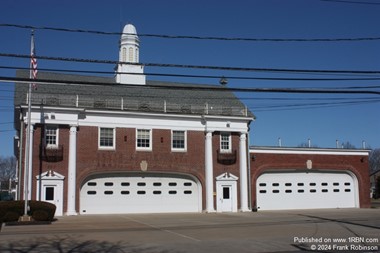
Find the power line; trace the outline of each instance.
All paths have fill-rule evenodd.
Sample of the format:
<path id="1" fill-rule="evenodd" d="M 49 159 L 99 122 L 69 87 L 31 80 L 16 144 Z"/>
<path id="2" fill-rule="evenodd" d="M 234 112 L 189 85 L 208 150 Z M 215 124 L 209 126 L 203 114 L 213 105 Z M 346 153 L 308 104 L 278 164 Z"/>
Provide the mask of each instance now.
<path id="1" fill-rule="evenodd" d="M 17 130 L 15 130 L 0 130 L 0 132 L 13 132 Z"/>
<path id="2" fill-rule="evenodd" d="M 321 0 L 319 1 L 331 2 L 344 3 L 355 4 L 372 5 L 380 5 L 380 3 L 374 2 L 361 1 L 357 1 L 341 0 Z"/>
<path id="3" fill-rule="evenodd" d="M 366 100 L 354 101 L 336 102 L 332 102 L 314 103 L 304 103 L 290 104 L 272 105 L 267 105 L 257 106 L 254 108 L 263 108 L 267 109 L 268 108 L 287 107 L 291 107 L 310 106 L 315 106 L 334 105 L 357 104 L 372 103 L 376 103 L 380 102 L 380 99 L 376 99 L 378 100 Z"/>
<path id="4" fill-rule="evenodd" d="M 138 87 L 158 89 L 165 89 L 188 90 L 218 91 L 221 92 L 245 92 L 268 93 L 286 93 L 297 94 L 295 93 L 304 94 L 363 94 L 380 95 L 380 91 L 356 90 L 343 90 L 321 89 L 309 89 L 287 88 L 230 88 L 219 86 L 212 87 L 210 86 L 206 87 L 202 86 L 189 86 L 167 85 L 163 86 L 159 85 L 146 85 L 142 86 L 138 86 Z M 0 76 L 0 81 L 7 82 L 29 83 L 32 82 L 36 84 L 49 84 L 72 85 L 104 85 L 104 83 L 89 82 L 83 81 L 73 81 L 53 80 L 21 78 L 9 77 Z M 132 88 L 136 88 L 136 85 L 124 84 L 112 84 Z"/>
<path id="5" fill-rule="evenodd" d="M 39 71 L 47 71 L 69 73 L 76 73 L 99 74 L 108 74 L 110 75 L 119 74 L 140 75 L 153 76 L 178 77 L 193 78 L 219 79 L 223 77 L 219 75 L 199 75 L 179 74 L 157 73 L 146 72 L 142 73 L 131 73 L 111 71 L 97 71 L 85 70 L 61 69 L 43 68 L 39 68 Z M 353 78 L 289 78 L 281 77 L 277 78 L 271 77 L 259 77 L 239 76 L 222 76 L 228 79 L 243 80 L 250 80 L 273 81 L 369 81 L 380 80 L 380 77 Z M 1 69 L 11 69 L 16 70 L 20 69 L 23 70 L 30 70 L 30 68 L 24 67 L 4 66 L 0 66 Z M 380 88 L 380 86 L 376 86 L 374 87 L 366 87 L 369 88 Z"/>
<path id="6" fill-rule="evenodd" d="M 380 103 L 380 99 L 376 101 L 368 101 L 342 102 L 320 103 L 300 104 L 296 104 L 271 106 L 265 105 L 267 106 L 257 107 L 251 106 L 248 108 L 256 113 L 259 112 L 280 111 L 285 111 L 283 110 L 289 111 L 293 110 L 310 109 L 328 108 L 333 107 L 348 106 L 352 106 L 366 104 L 376 103 Z"/>
<path id="7" fill-rule="evenodd" d="M 233 37 L 224 37 L 202 36 L 176 35 L 150 34 L 139 33 L 138 36 L 143 37 L 149 37 L 167 39 L 184 39 L 203 40 L 226 41 L 236 41 L 259 42 L 345 42 L 368 41 L 375 41 L 380 40 L 380 37 L 366 37 L 344 38 L 313 38 L 309 39 L 303 38 L 255 38 Z M 41 26 L 21 25 L 17 24 L 0 24 L 1 27 L 10 27 L 22 29 L 43 30 L 47 30 L 63 32 L 81 33 L 85 33 L 103 35 L 136 35 L 134 34 L 115 32 L 111 32 L 91 30 L 77 29 L 62 28 Z"/>
<path id="8" fill-rule="evenodd" d="M 34 56 L 39 59 L 47 60 L 62 61 L 72 62 L 89 63 L 114 64 L 128 64 L 133 65 L 153 67 L 181 68 L 200 69 L 220 70 L 237 71 L 265 72 L 290 73 L 325 73 L 332 74 L 330 73 L 339 74 L 380 74 L 380 71 L 375 71 L 345 70 L 322 70 L 300 69 L 290 69 L 268 68 L 262 68 L 240 67 L 229 67 L 217 66 L 195 65 L 174 64 L 154 63 L 141 63 L 121 62 L 113 60 L 99 60 L 93 59 L 73 58 L 61 57 L 43 56 Z M 20 54 L 4 53 L 0 53 L 0 56 L 4 57 L 21 58 L 30 58 L 30 55 Z"/>

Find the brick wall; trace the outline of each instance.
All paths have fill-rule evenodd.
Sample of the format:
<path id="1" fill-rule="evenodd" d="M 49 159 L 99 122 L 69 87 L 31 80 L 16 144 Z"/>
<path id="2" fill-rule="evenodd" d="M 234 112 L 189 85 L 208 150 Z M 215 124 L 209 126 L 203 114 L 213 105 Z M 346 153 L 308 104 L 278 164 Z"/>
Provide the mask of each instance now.
<path id="1" fill-rule="evenodd" d="M 204 167 L 205 161 L 205 135 L 203 131 L 187 131 L 187 151 L 183 152 L 171 151 L 171 130 L 165 130 L 153 129 L 152 136 L 152 151 L 142 151 L 136 150 L 136 128 L 116 128 L 116 141 L 114 150 L 103 150 L 98 148 L 98 127 L 80 126 L 77 130 L 77 201 L 76 206 L 79 211 L 79 198 L 80 188 L 88 176 L 94 173 L 111 172 L 136 172 L 141 171 L 140 166 L 141 161 L 146 161 L 148 165 L 147 171 L 154 172 L 169 172 L 190 174 L 198 178 L 202 186 L 202 191 L 203 209 L 205 206 L 205 171 Z M 40 145 L 42 142 L 43 125 L 36 125 L 34 133 L 33 152 L 32 199 L 36 198 L 36 176 L 51 169 L 65 176 L 64 185 L 64 201 L 63 210 L 66 211 L 67 205 L 68 174 L 69 130 L 69 126 L 59 126 L 59 145 L 63 145 L 63 160 L 58 162 L 48 162 L 40 160 Z M 229 172 L 239 177 L 239 160 L 238 156 L 239 140 L 239 134 L 232 134 L 232 150 L 237 150 L 237 162 L 231 165 L 224 165 L 217 162 L 217 151 L 220 147 L 220 132 L 215 132 L 212 139 L 213 149 L 214 178 L 219 175 L 225 172 Z M 214 193 L 216 191 L 214 183 Z"/>
<path id="2" fill-rule="evenodd" d="M 334 155 L 302 154 L 281 154 L 259 153 L 251 153 L 250 156 L 251 174 L 252 190 L 252 202 L 254 207 L 256 203 L 256 185 L 255 183 L 258 177 L 267 170 L 275 170 L 282 171 L 291 169 L 302 170 L 306 171 L 306 161 L 311 159 L 313 169 L 332 171 L 348 171 L 354 174 L 358 181 L 360 208 L 370 208 L 369 189 L 369 177 L 368 156 L 348 155 Z"/>

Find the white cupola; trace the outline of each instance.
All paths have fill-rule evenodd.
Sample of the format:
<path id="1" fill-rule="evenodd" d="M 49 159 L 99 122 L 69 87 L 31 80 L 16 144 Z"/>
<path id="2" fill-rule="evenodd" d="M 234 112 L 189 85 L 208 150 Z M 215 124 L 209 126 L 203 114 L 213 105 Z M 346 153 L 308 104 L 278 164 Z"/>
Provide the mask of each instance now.
<path id="1" fill-rule="evenodd" d="M 139 64 L 139 39 L 137 35 L 136 28 L 132 24 L 128 24 L 124 27 L 120 42 L 119 57 L 119 63 L 117 67 L 116 80 L 117 83 L 129 84 L 146 85 L 146 78 L 144 74 L 144 66 Z"/>

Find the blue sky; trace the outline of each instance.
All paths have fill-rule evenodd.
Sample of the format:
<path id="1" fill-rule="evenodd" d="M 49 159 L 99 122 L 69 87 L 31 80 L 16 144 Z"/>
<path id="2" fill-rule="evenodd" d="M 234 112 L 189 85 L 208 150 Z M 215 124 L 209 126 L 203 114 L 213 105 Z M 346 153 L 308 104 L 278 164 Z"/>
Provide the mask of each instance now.
<path id="1" fill-rule="evenodd" d="M 65 1 L 37 0 L 33 1 L 3 0 L 0 4 L 0 23 L 117 32 L 127 23 L 135 24 L 138 34 L 158 34 L 175 35 L 287 39 L 380 37 L 380 1 L 374 0 L 362 1 L 369 4 L 351 3 L 345 1 L 293 0 L 236 0 L 232 1 L 210 0 L 177 0 L 156 0 L 124 1 L 119 0 Z M 359 148 L 363 140 L 373 148 L 380 148 L 379 95 L 316 94 L 308 95 L 265 93 L 237 93 L 258 118 L 251 125 L 250 145 L 275 146 L 281 137 L 283 146 L 296 146 L 311 139 L 312 145 L 334 148 L 336 140 L 343 142 L 348 141 Z M 166 63 L 236 67 L 294 69 L 380 71 L 380 40 L 347 42 L 260 42 L 170 39 L 141 37 L 140 63 Z M 37 55 L 91 59 L 118 60 L 118 36 L 36 30 L 35 41 Z M 292 81 L 243 80 L 229 79 L 228 87 L 280 88 L 338 88 L 356 86 L 362 87 L 380 85 L 380 80 L 362 81 Z M 13 83 L 0 82 L 0 155 L 5 156 L 13 154 Z M 343 75 L 319 75 L 264 72 L 244 72 L 146 67 L 144 72 L 202 75 L 292 78 L 356 78 L 364 76 Z M 0 26 L 1 37 L 0 53 L 30 54 L 30 30 Z M 100 71 L 113 71 L 114 65 L 75 63 L 38 60 L 38 68 L 70 69 Z M 148 76 L 147 79 L 207 84 L 218 84 L 218 79 L 160 77 Z M 29 67 L 29 59 L 0 57 L 0 66 Z M 0 76 L 15 77 L 15 70 L 0 68 Z"/>

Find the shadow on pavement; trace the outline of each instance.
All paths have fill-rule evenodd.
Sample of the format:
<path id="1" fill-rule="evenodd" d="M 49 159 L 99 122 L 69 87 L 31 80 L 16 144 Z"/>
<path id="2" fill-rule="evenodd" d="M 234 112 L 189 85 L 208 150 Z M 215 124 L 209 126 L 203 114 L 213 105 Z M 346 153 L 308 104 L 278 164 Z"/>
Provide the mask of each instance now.
<path id="1" fill-rule="evenodd" d="M 125 244 L 121 242 L 113 243 L 104 241 L 88 240 L 80 240 L 70 236 L 57 236 L 53 237 L 47 237 L 37 238 L 32 240 L 28 239 L 16 241 L 11 241 L 7 243 L 3 243 L 0 246 L 0 253 L 40 253 L 42 252 L 47 253 L 136 253 L 140 252 L 149 253 L 170 253 L 169 251 L 159 250 L 153 247 L 144 247 Z"/>

